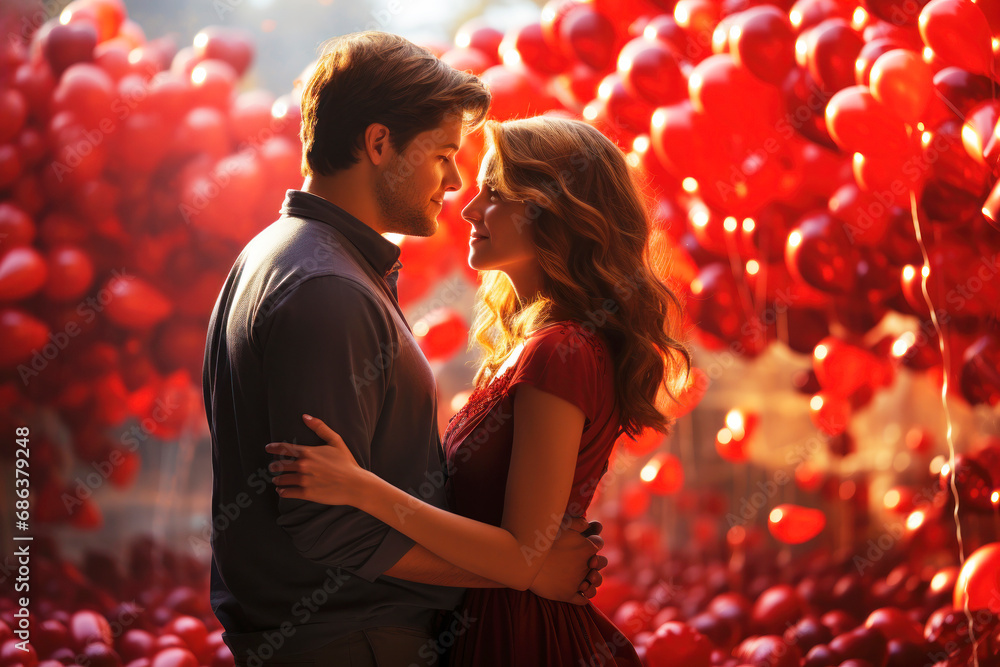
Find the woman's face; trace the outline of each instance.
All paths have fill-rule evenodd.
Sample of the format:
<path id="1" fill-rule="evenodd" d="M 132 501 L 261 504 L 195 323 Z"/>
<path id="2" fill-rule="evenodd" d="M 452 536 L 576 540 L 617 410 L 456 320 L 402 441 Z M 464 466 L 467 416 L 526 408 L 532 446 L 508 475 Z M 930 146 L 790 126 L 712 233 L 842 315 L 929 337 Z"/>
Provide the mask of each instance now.
<path id="1" fill-rule="evenodd" d="M 506 200 L 492 188 L 493 183 L 483 182 L 490 163 L 495 158 L 495 151 L 491 148 L 484 156 L 477 179 L 478 193 L 462 211 L 463 218 L 471 224 L 469 263 L 470 267 L 477 270 L 502 270 L 513 278 L 512 273 L 534 272 L 538 267 L 533 240 L 533 231 L 534 218 L 528 214 L 538 210 L 536 206 L 519 201 Z"/>

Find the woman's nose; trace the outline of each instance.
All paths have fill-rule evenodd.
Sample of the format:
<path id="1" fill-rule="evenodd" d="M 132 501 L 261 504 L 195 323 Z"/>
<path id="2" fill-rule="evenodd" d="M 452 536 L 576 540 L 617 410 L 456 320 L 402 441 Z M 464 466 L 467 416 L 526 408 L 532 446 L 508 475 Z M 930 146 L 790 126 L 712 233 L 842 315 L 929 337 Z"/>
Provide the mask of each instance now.
<path id="1" fill-rule="evenodd" d="M 477 207 L 472 203 L 470 203 L 462 210 L 461 215 L 464 220 L 471 222 L 479 221 L 481 219 L 481 215 Z"/>

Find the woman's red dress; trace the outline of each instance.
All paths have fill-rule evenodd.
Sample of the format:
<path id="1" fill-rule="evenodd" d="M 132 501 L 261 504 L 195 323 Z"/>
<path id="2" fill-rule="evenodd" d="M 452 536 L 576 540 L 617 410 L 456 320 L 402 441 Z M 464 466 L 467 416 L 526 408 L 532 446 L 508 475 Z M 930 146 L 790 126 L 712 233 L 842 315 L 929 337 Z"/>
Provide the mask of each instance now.
<path id="1" fill-rule="evenodd" d="M 489 385 L 474 392 L 465 406 L 454 416 L 443 437 L 449 472 L 447 489 L 452 512 L 497 526 L 501 524 L 513 439 L 513 407 L 516 388 L 524 382 L 579 406 L 586 418 L 567 511 L 575 516 L 583 515 L 604 472 L 619 430 L 618 415 L 614 405 L 613 369 L 610 355 L 601 339 L 578 323 L 557 322 L 538 330 L 527 340 L 518 359 Z M 448 661 L 453 667 L 566 666 L 582 667 L 641 664 L 631 644 L 604 614 L 590 604 L 583 606 L 551 601 L 527 591 L 500 588 L 488 589 L 470 588 L 458 610 L 468 618 L 468 628 L 459 632 Z"/>

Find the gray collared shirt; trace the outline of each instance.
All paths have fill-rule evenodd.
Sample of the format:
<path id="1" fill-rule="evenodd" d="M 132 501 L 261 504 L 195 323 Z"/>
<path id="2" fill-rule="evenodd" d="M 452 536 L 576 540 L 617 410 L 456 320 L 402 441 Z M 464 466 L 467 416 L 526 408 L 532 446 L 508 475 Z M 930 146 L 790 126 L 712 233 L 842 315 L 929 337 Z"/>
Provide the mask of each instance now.
<path id="1" fill-rule="evenodd" d="M 357 509 L 278 497 L 267 464 L 275 458 L 263 449 L 268 442 L 284 441 L 309 445 L 324 444 L 300 419 L 304 412 L 320 418 L 340 434 L 360 464 L 394 485 L 437 506 L 444 506 L 444 460 L 437 428 L 435 379 L 396 302 L 395 283 L 400 248 L 328 200 L 304 191 L 288 190 L 278 219 L 249 242 L 235 262 L 217 300 L 209 325 L 203 369 L 204 398 L 212 439 L 214 477 L 211 591 L 212 608 L 226 630 L 223 638 L 241 661 L 308 651 L 352 631 L 373 626 L 430 627 L 436 610 L 456 606 L 464 589 L 417 584 L 381 575 L 414 545 L 410 539 Z"/>

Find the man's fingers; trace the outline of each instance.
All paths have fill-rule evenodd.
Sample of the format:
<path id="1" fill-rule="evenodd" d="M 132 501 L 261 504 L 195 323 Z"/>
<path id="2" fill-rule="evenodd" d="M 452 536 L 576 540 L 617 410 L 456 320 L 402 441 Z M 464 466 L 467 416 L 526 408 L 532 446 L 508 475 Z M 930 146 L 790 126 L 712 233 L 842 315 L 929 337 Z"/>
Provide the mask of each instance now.
<path id="1" fill-rule="evenodd" d="M 600 586 L 603 582 L 603 575 L 597 570 L 592 570 L 588 573 L 586 582 L 590 585 L 586 588 L 596 588 Z"/>
<path id="2" fill-rule="evenodd" d="M 587 537 L 588 541 L 590 541 L 596 548 L 599 551 L 604 547 L 605 543 L 603 538 L 598 535 L 592 535 Z"/>

